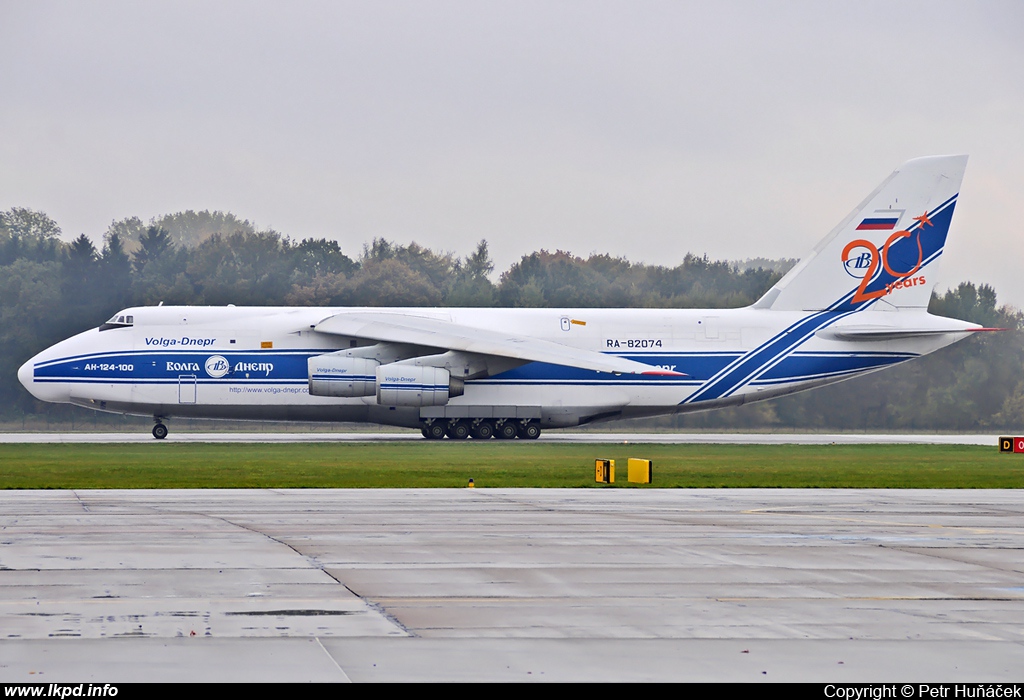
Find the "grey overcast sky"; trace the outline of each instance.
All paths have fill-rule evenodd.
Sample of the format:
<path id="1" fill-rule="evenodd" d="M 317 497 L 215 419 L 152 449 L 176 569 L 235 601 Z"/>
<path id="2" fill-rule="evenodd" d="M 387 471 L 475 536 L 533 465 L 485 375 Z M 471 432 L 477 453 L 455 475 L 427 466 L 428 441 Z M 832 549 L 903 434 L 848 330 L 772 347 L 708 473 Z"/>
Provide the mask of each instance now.
<path id="1" fill-rule="evenodd" d="M 698 2 L 430 2 L 63 2 L 0 0 L 0 210 L 21 205 L 49 213 L 70 237 L 85 232 L 98 241 L 112 220 L 135 215 L 144 219 L 186 209 L 222 209 L 297 239 L 310 236 L 336 237 L 351 256 L 377 235 L 465 255 L 484 237 L 500 270 L 537 248 L 608 253 L 643 262 L 676 266 L 687 251 L 720 259 L 800 257 L 901 162 L 920 155 L 967 152 L 971 157 L 939 280 L 941 289 L 966 279 L 994 284 L 1002 300 L 1024 306 L 1024 227 L 1017 209 L 1024 186 L 1024 2 Z"/>

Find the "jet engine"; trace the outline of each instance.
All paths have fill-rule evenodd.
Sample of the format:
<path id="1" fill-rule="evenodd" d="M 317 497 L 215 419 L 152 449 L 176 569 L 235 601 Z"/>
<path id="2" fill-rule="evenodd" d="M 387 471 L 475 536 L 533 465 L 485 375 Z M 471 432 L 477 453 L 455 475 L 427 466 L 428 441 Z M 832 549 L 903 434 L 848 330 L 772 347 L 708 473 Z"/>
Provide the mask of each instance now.
<path id="1" fill-rule="evenodd" d="M 341 356 L 334 354 L 325 354 L 308 358 L 309 393 L 315 396 L 338 397 L 352 397 L 373 396 L 377 391 L 377 383 L 376 370 L 381 364 L 373 359 Z"/>
<path id="2" fill-rule="evenodd" d="M 464 382 L 460 379 L 452 376 L 448 370 L 443 368 L 393 363 L 376 367 L 377 389 L 377 404 L 399 406 L 439 406 L 447 404 L 448 400 L 464 394 Z"/>
<path id="3" fill-rule="evenodd" d="M 452 376 L 449 370 L 445 368 L 407 364 L 401 362 L 382 364 L 375 359 L 354 357 L 337 354 L 325 354 L 308 358 L 309 394 L 316 396 L 350 398 L 376 395 L 378 404 L 396 406 L 439 406 L 447 404 L 448 400 L 464 394 L 464 380 Z"/>

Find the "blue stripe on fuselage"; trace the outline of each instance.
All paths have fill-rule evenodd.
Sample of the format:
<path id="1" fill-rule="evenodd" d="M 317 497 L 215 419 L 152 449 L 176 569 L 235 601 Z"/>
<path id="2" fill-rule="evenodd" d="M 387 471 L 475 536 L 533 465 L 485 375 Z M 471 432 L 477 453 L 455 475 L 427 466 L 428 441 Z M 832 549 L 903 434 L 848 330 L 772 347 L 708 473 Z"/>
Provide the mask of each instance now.
<path id="1" fill-rule="evenodd" d="M 658 367 L 666 367 L 688 375 L 675 380 L 705 381 L 731 362 L 742 356 L 741 352 L 681 353 L 662 352 L 655 355 L 645 354 L 623 354 L 617 356 Z M 492 380 L 521 380 L 542 381 L 546 379 L 559 381 L 572 380 L 610 380 L 627 378 L 638 381 L 663 380 L 673 380 L 667 375 L 638 375 L 599 373 L 589 370 L 544 363 L 535 362 L 495 375 Z"/>
<path id="2" fill-rule="evenodd" d="M 792 381 L 796 378 L 853 372 L 858 372 L 881 368 L 913 358 L 918 355 L 910 353 L 899 353 L 868 355 L 850 355 L 843 357 L 832 355 L 819 355 L 811 353 L 794 353 L 787 356 L 757 377 L 754 383 L 773 383 L 781 381 Z"/>
<path id="3" fill-rule="evenodd" d="M 209 377 L 204 371 L 208 353 L 156 353 L 144 351 L 135 353 L 90 354 L 87 358 L 57 359 L 35 366 L 35 381 L 44 382 L 146 384 L 174 384 L 183 376 L 194 375 L 199 383 L 304 383 L 308 381 L 307 358 L 320 353 L 284 354 L 262 352 L 222 353 L 234 368 L 243 363 L 273 367 L 268 371 L 233 371 L 220 378 Z M 776 357 L 791 336 L 796 337 L 804 327 L 796 323 L 790 335 L 785 335 L 752 355 L 723 352 L 695 353 L 660 353 L 656 356 L 633 354 L 628 359 L 674 367 L 688 376 L 611 374 L 542 363 L 531 363 L 488 379 L 470 380 L 470 384 L 491 385 L 613 385 L 690 387 L 704 383 L 713 376 L 720 375 L 719 381 L 731 379 L 735 373 L 744 371 L 745 361 L 724 374 L 720 372 L 743 357 L 761 367 L 760 357 Z M 854 353 L 832 352 L 785 354 L 757 379 L 772 383 L 800 380 L 810 375 L 834 374 L 873 369 L 909 359 L 915 355 L 904 353 Z M 320 381 L 375 381 L 374 375 L 315 376 Z M 816 321 L 812 318 L 804 321 L 815 325 L 828 323 L 827 317 Z"/>
<path id="4" fill-rule="evenodd" d="M 34 380 L 39 382 L 80 381 L 106 381 L 118 383 L 130 382 L 141 383 L 176 381 L 179 376 L 193 374 L 202 379 L 240 381 L 294 380 L 307 378 L 307 360 L 312 354 L 284 354 L 260 352 L 159 352 L 126 352 L 92 353 L 88 355 L 52 360 L 34 366 Z M 231 370 L 221 378 L 211 379 L 205 371 L 205 363 L 212 355 L 221 355 L 229 361 Z"/>

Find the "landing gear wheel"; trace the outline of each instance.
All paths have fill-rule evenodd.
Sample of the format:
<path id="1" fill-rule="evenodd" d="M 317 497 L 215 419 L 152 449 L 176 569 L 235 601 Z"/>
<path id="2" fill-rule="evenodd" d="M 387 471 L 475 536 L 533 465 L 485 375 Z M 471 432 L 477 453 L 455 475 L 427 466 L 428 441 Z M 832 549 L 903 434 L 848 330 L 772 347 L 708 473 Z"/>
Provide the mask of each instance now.
<path id="1" fill-rule="evenodd" d="M 466 439 L 470 434 L 470 424 L 464 420 L 458 420 L 448 426 L 446 433 L 450 439 L 461 440 Z"/>
<path id="2" fill-rule="evenodd" d="M 158 423 L 153 426 L 152 433 L 153 437 L 159 440 L 162 440 L 167 437 L 168 433 L 168 428 L 163 423 Z"/>
<path id="3" fill-rule="evenodd" d="M 495 434 L 495 438 L 506 440 L 517 438 L 517 427 L 514 421 L 506 420 L 496 427 Z"/>
<path id="4" fill-rule="evenodd" d="M 444 438 L 446 433 L 445 426 L 441 423 L 435 422 L 422 427 L 422 433 L 425 438 L 432 440 L 439 440 Z"/>
<path id="5" fill-rule="evenodd" d="M 483 420 L 473 425 L 471 432 L 471 436 L 475 439 L 485 440 L 491 438 L 495 433 L 495 428 L 493 423 L 487 420 Z"/>
<path id="6" fill-rule="evenodd" d="M 518 436 L 520 439 L 533 440 L 538 438 L 542 431 L 536 423 L 530 422 L 519 426 L 518 431 Z"/>

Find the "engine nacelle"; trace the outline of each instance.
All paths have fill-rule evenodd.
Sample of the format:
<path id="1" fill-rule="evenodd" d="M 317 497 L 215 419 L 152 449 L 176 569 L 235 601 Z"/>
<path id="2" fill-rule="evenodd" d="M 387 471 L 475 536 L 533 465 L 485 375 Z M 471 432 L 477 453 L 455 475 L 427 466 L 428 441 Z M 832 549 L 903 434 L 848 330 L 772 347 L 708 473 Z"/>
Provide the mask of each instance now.
<path id="1" fill-rule="evenodd" d="M 315 396 L 338 397 L 355 397 L 370 396 L 376 394 L 377 378 L 375 371 L 381 365 L 374 359 L 346 357 L 330 354 L 325 354 L 308 358 L 309 393 Z"/>
<path id="2" fill-rule="evenodd" d="M 448 369 L 400 364 L 381 365 L 376 369 L 377 387 L 377 402 L 382 405 L 405 406 L 438 406 L 447 404 L 449 398 L 462 395 L 464 385 L 461 379 L 452 378 Z"/>

